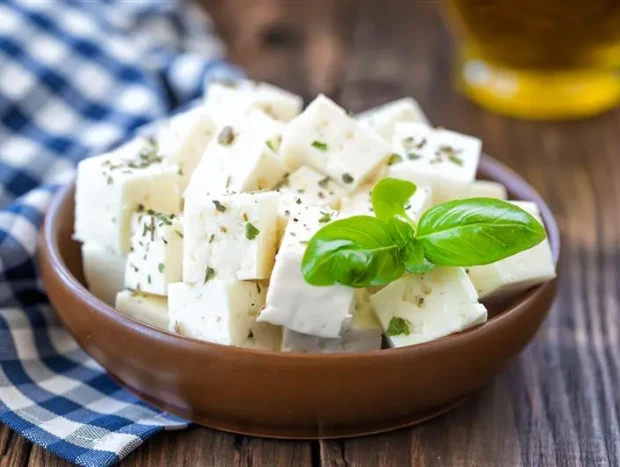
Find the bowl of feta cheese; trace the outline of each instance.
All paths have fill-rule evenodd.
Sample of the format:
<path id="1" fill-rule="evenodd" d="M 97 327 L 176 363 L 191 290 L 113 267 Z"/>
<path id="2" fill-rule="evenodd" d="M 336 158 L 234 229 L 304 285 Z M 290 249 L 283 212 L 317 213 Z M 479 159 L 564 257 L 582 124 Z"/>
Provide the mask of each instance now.
<path id="1" fill-rule="evenodd" d="M 264 82 L 211 82 L 204 102 L 159 124 L 108 153 L 81 161 L 75 183 L 61 190 L 50 205 L 41 239 L 41 270 L 51 302 L 75 340 L 123 386 L 150 403 L 204 425 L 231 432 L 277 438 L 327 438 L 366 435 L 418 423 L 453 408 L 485 384 L 532 339 L 554 301 L 560 244 L 558 227 L 546 203 L 527 182 L 499 162 L 483 154 L 480 139 L 431 125 L 414 99 L 404 98 L 354 116 L 322 94 L 304 108 L 301 98 Z M 440 223 L 454 218 L 455 209 L 470 209 L 457 228 L 444 229 Z M 385 190 L 382 201 L 375 186 L 397 186 L 401 192 Z M 385 220 L 386 208 L 397 221 Z"/>

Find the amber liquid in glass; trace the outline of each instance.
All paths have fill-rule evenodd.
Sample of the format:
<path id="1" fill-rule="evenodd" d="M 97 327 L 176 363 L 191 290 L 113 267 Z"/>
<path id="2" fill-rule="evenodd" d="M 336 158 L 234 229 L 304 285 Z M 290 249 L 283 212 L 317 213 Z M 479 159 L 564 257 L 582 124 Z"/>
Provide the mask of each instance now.
<path id="1" fill-rule="evenodd" d="M 620 100 L 620 0 L 445 0 L 448 17 L 456 28 L 460 47 L 458 74 L 459 84 L 464 93 L 482 105 L 495 111 L 526 118 L 551 119 L 576 118 L 598 113 L 616 105 Z"/>

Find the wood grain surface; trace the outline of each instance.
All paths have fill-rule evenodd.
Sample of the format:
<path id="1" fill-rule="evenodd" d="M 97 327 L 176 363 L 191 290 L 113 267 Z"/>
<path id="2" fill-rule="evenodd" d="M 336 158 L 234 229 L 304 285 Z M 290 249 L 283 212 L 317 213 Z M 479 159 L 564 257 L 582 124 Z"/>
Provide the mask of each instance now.
<path id="1" fill-rule="evenodd" d="M 485 389 L 454 411 L 417 427 L 382 435 L 342 441 L 290 442 L 257 439 L 223 433 L 200 427 L 158 435 L 123 461 L 121 465 L 156 466 L 410 466 L 620 466 L 620 110 L 587 121 L 564 123 L 538 123 L 513 120 L 485 112 L 456 93 L 450 80 L 453 44 L 443 25 L 436 2 L 391 0 L 337 1 L 240 1 L 204 0 L 229 46 L 231 59 L 246 69 L 252 77 L 271 81 L 308 97 L 323 91 L 354 111 L 408 94 L 418 99 L 433 123 L 483 138 L 485 150 L 518 171 L 540 191 L 555 212 L 564 235 L 559 298 L 536 340 Z M 67 465 L 3 427 L 0 431 L 0 466 L 29 465 Z"/>

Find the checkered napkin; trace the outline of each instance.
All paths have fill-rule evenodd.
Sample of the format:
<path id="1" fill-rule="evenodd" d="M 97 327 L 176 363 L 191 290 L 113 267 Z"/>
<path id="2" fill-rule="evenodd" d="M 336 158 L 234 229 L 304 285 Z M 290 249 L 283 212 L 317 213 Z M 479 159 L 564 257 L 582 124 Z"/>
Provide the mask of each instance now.
<path id="1" fill-rule="evenodd" d="M 186 428 L 186 421 L 148 406 L 116 385 L 93 360 L 83 353 L 63 328 L 48 304 L 36 265 L 37 236 L 48 201 L 56 187 L 72 178 L 78 160 L 104 151 L 129 138 L 138 127 L 166 115 L 179 106 L 201 95 L 203 79 L 230 77 L 240 73 L 220 58 L 221 45 L 213 35 L 209 20 L 196 5 L 163 0 L 21 0 L 0 1 L 0 421 L 28 439 L 67 460 L 81 465 L 104 466 L 117 462 L 159 430 Z"/>

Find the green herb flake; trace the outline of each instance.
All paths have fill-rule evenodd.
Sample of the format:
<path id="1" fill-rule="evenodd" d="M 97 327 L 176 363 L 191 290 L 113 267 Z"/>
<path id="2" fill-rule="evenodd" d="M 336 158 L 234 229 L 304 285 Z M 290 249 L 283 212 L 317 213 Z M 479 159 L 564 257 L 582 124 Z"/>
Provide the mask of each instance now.
<path id="1" fill-rule="evenodd" d="M 274 188 L 277 192 L 280 188 L 284 187 L 288 187 L 289 185 L 289 178 L 290 174 L 289 173 L 285 173 L 282 179 L 283 180 L 280 180 Z"/>
<path id="2" fill-rule="evenodd" d="M 321 223 L 327 223 L 331 221 L 332 219 L 332 214 L 328 212 L 321 212 L 322 216 L 319 218 L 318 222 Z"/>
<path id="3" fill-rule="evenodd" d="M 109 174 L 106 181 L 107 183 L 107 185 L 112 185 L 114 182 L 114 180 L 111 175 L 110 177 Z"/>
<path id="4" fill-rule="evenodd" d="M 276 153 L 277 151 L 277 149 L 275 145 L 271 140 L 267 140 L 266 142 L 266 146 L 273 152 Z"/>
<path id="5" fill-rule="evenodd" d="M 331 177 L 329 176 L 324 177 L 326 178 L 321 179 L 318 183 L 318 185 L 322 188 L 327 188 L 331 179 Z"/>
<path id="6" fill-rule="evenodd" d="M 257 293 L 259 293 L 260 295 L 262 288 L 261 290 L 261 286 L 257 283 L 256 285 Z"/>
<path id="7" fill-rule="evenodd" d="M 226 212 L 227 208 L 221 204 L 218 200 L 214 200 L 212 201 L 215 206 L 215 209 L 219 212 L 223 213 Z"/>
<path id="8" fill-rule="evenodd" d="M 174 231 L 180 238 L 184 238 L 183 234 L 179 231 L 175 229 Z"/>
<path id="9" fill-rule="evenodd" d="M 449 161 L 457 165 L 462 167 L 464 163 L 462 159 L 454 154 L 449 154 L 447 157 L 448 161 Z"/>
<path id="10" fill-rule="evenodd" d="M 249 240 L 253 240 L 258 236 L 260 232 L 251 222 L 247 222 L 245 225 L 245 234 L 247 239 Z"/>
<path id="11" fill-rule="evenodd" d="M 347 184 L 353 183 L 354 182 L 354 178 L 348 173 L 344 173 L 342 176 L 342 181 Z"/>
<path id="12" fill-rule="evenodd" d="M 298 205 L 302 204 L 302 200 L 299 198 L 297 198 L 296 203 Z"/>
<path id="13" fill-rule="evenodd" d="M 158 154 L 159 146 L 156 140 L 152 136 L 145 141 L 144 145 L 133 160 L 126 161 L 126 165 L 132 169 L 141 169 L 146 168 L 153 164 L 162 162 L 163 158 Z"/>
<path id="14" fill-rule="evenodd" d="M 386 332 L 386 336 L 410 335 L 411 331 L 411 322 L 406 319 L 398 317 L 392 317 L 389 322 Z"/>
<path id="15" fill-rule="evenodd" d="M 158 270 L 160 273 L 164 273 L 163 272 L 165 268 L 164 264 L 163 263 L 159 263 L 158 266 Z"/>
<path id="16" fill-rule="evenodd" d="M 394 153 L 389 156 L 387 161 L 387 165 L 391 165 L 390 166 L 398 163 L 403 162 L 403 157 L 399 154 Z"/>
<path id="17" fill-rule="evenodd" d="M 209 266 L 207 266 L 205 272 L 204 282 L 203 283 L 205 284 L 210 280 L 214 278 L 216 274 L 215 270 Z"/>
<path id="18" fill-rule="evenodd" d="M 147 280 L 148 284 L 151 284 L 152 280 L 151 281 L 151 277 L 150 273 L 147 277 Z"/>
<path id="19" fill-rule="evenodd" d="M 328 145 L 324 142 L 319 141 L 315 140 L 316 141 L 313 141 L 311 145 L 315 148 L 321 151 L 325 151 L 328 150 Z"/>
<path id="20" fill-rule="evenodd" d="M 436 155 L 442 154 L 447 158 L 449 162 L 453 163 L 459 166 L 463 166 L 463 162 L 462 158 L 458 156 L 463 150 L 458 150 L 451 146 L 447 145 L 443 145 L 438 148 L 438 152 Z"/>
<path id="21" fill-rule="evenodd" d="M 416 153 L 411 152 L 407 154 L 408 161 L 409 160 L 417 160 L 422 159 L 422 157 L 421 155 Z"/>
<path id="22" fill-rule="evenodd" d="M 218 143 L 224 146 L 229 146 L 233 144 L 235 140 L 236 136 L 234 129 L 230 126 L 225 126 L 218 135 L 217 139 Z"/>
<path id="23" fill-rule="evenodd" d="M 211 234 L 211 235 L 209 239 L 209 243 L 212 243 L 215 237 L 215 234 Z"/>

